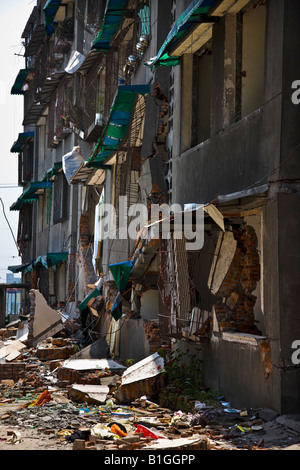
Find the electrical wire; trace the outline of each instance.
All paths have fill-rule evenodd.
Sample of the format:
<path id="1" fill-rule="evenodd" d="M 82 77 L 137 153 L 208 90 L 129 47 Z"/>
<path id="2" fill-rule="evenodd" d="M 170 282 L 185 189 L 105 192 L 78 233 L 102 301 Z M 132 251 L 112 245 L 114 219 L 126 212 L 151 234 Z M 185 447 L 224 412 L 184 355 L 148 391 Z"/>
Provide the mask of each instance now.
<path id="1" fill-rule="evenodd" d="M 263 177 L 259 180 L 246 188 L 245 188 L 246 190 L 250 189 L 254 187 L 260 183 L 265 179 L 274 173 L 287 162 L 290 157 L 300 148 L 300 144 L 298 144 L 283 160 L 281 163 L 277 165 L 274 169 L 269 172 Z"/>
<path id="2" fill-rule="evenodd" d="M 15 244 L 18 251 L 18 245 L 15 237 L 11 226 L 5 212 L 5 209 L 3 201 L 1 197 L 0 196 L 0 201 L 2 205 L 3 213 L 5 219 L 8 225 L 9 229 L 11 233 Z"/>

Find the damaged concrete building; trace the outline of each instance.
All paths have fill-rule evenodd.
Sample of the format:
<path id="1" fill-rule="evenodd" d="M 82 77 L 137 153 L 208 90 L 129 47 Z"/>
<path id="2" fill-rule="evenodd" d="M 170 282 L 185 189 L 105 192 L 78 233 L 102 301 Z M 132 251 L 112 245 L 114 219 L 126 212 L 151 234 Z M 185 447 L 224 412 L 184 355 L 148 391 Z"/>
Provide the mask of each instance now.
<path id="1" fill-rule="evenodd" d="M 269 407 L 281 413 L 300 412 L 300 366 L 292 360 L 294 342 L 300 339 L 299 309 L 297 295 L 300 277 L 299 238 L 299 106 L 292 97 L 300 73 L 298 60 L 300 8 L 297 0 L 47 0 L 38 0 L 23 31 L 25 65 L 16 78 L 11 94 L 24 96 L 24 132 L 19 135 L 11 150 L 19 159 L 19 184 L 25 191 L 10 209 L 19 211 L 18 247 L 24 264 L 9 268 L 14 272 L 22 272 L 22 281 L 41 292 L 50 306 L 68 315 L 79 312 L 83 326 L 93 338 L 106 337 L 112 358 L 141 360 L 169 341 L 184 350 L 200 350 L 205 386 L 219 390 L 238 407 Z M 153 204 L 174 208 L 181 219 L 190 212 L 193 228 L 199 214 L 203 221 L 201 246 L 195 249 L 169 209 L 159 222 L 150 218 Z M 141 206 L 145 208 L 134 237 L 129 236 L 129 229 Z M 163 237 L 161 228 L 164 220 L 169 222 L 169 237 Z M 114 208 L 113 214 L 106 214 L 108 204 Z"/>

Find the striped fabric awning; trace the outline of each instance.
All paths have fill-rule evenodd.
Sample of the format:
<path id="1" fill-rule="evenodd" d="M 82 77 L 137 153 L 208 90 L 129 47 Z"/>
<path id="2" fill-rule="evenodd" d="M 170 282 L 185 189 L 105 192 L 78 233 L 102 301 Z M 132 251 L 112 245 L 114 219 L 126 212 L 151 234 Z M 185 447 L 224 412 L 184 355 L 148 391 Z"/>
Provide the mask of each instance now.
<path id="1" fill-rule="evenodd" d="M 106 9 L 101 29 L 92 44 L 92 49 L 104 51 L 108 51 L 110 48 L 113 39 L 122 21 L 123 13 L 127 0 L 108 0 Z"/>
<path id="2" fill-rule="evenodd" d="M 118 90 L 114 102 L 110 111 L 110 115 L 107 123 L 90 159 L 86 163 L 87 166 L 97 168 L 101 168 L 107 158 L 117 151 L 122 142 L 126 136 L 131 119 L 133 109 L 138 94 L 144 95 L 150 93 L 150 85 L 123 85 L 118 87 Z"/>

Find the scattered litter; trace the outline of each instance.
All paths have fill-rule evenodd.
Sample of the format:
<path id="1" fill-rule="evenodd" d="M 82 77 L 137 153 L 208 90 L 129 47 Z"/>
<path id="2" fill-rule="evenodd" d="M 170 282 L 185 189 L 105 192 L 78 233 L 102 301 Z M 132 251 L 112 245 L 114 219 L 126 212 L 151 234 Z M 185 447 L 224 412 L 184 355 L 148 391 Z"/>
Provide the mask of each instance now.
<path id="1" fill-rule="evenodd" d="M 196 401 L 195 404 L 195 409 L 198 410 L 203 409 L 207 407 L 206 403 L 203 403 L 199 401 Z"/>
<path id="2" fill-rule="evenodd" d="M 207 450 L 212 449 L 216 450 L 242 448 L 252 438 L 252 448 L 262 449 L 266 442 L 266 428 L 260 416 L 272 415 L 261 410 L 236 409 L 220 395 L 217 404 L 205 403 L 207 398 L 190 401 L 190 406 L 184 406 L 189 398 L 180 393 L 177 409 L 166 407 L 164 400 L 159 400 L 159 395 L 165 388 L 164 360 L 157 352 L 128 368 L 115 360 L 93 356 L 94 347 L 85 347 L 83 357 L 78 353 L 77 342 L 67 336 L 60 337 L 62 329 L 53 337 L 44 338 L 36 347 L 19 341 L 5 341 L 0 344 L 1 369 L 0 394 L 1 423 L 3 428 L 14 428 L 6 438 L 0 437 L 1 442 L 16 446 L 25 440 L 16 428 L 34 432 L 39 446 L 44 446 L 44 439 L 52 439 L 53 447 L 72 445 L 73 450 L 101 449 L 106 450 Z M 97 339 L 96 351 L 105 350 L 104 344 Z M 62 356 L 75 350 L 76 354 L 66 359 Z M 44 314 L 45 325 L 49 323 Z M 178 393 L 177 387 L 172 388 Z"/>
<path id="3" fill-rule="evenodd" d="M 51 396 L 48 390 L 44 390 L 36 399 L 30 402 L 26 403 L 19 408 L 27 408 L 37 406 L 39 407 L 52 400 Z"/>
<path id="4" fill-rule="evenodd" d="M 251 427 L 252 431 L 259 431 L 263 430 L 263 426 L 257 425 L 255 425 Z"/>
<path id="5" fill-rule="evenodd" d="M 149 437 L 153 439 L 165 439 L 166 437 L 161 433 L 154 428 L 153 427 L 149 428 L 141 424 L 136 424 L 136 433 L 141 433 L 145 436 L 143 437 Z"/>
<path id="6" fill-rule="evenodd" d="M 7 444 L 14 444 L 21 443 L 23 439 L 22 440 L 21 433 L 15 430 L 12 431 L 8 431 L 8 435 L 10 435 L 12 436 L 8 439 L 6 441 Z"/>

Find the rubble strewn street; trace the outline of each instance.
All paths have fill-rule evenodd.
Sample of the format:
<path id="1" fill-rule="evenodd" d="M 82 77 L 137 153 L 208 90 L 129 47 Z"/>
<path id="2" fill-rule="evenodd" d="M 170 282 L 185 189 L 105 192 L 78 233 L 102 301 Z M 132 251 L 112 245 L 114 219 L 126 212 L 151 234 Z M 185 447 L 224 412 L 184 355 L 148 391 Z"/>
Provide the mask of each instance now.
<path id="1" fill-rule="evenodd" d="M 5 450 L 93 450 L 113 451 L 134 450 L 183 450 L 187 451 L 210 450 L 263 450 L 300 449 L 300 416 L 278 416 L 276 412 L 268 409 L 249 409 L 237 410 L 221 396 L 207 403 L 194 400 L 189 397 L 179 397 L 189 405 L 189 411 L 165 407 L 159 401 L 161 389 L 166 390 L 164 360 L 157 352 L 140 362 L 129 367 L 109 358 L 81 359 L 87 355 L 78 351 L 75 340 L 63 330 L 39 344 L 34 348 L 8 334 L 8 329 L 2 329 L 1 355 L 0 410 L 0 449 Z M 143 390 L 148 391 L 150 395 L 138 395 Z M 41 354 L 41 348 L 48 353 Z M 66 360 L 66 350 L 69 356 Z"/>

